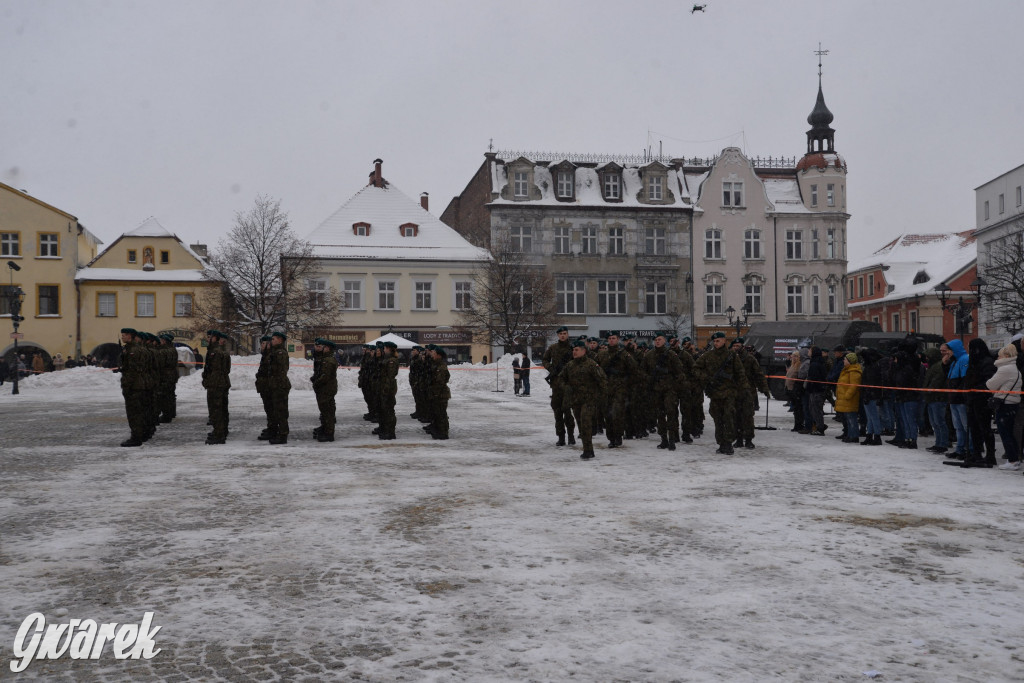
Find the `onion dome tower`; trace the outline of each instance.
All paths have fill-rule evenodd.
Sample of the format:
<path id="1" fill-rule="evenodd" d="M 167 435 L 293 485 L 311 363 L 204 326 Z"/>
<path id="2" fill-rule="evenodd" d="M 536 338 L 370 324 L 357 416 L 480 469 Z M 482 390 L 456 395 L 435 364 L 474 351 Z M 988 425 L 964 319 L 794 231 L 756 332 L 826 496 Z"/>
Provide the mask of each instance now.
<path id="1" fill-rule="evenodd" d="M 819 86 L 815 105 L 807 120 L 811 127 L 807 132 L 807 150 L 796 166 L 800 186 L 805 205 L 812 210 L 823 211 L 845 211 L 845 186 L 847 167 L 845 160 L 835 152 L 834 137 L 836 132 L 831 126 L 834 116 L 825 103 L 822 86 L 821 56 L 829 51 L 820 49 L 816 53 L 819 57 Z"/>

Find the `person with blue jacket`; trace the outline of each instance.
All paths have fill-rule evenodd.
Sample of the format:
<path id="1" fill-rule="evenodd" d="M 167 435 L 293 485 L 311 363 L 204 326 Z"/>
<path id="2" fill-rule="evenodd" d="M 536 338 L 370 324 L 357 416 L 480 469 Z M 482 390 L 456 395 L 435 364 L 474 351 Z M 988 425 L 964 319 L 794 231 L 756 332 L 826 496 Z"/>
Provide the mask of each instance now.
<path id="1" fill-rule="evenodd" d="M 959 459 L 965 458 L 970 451 L 970 433 L 967 418 L 966 394 L 958 392 L 949 394 L 949 406 L 956 435 L 956 448 L 953 456 Z M 967 351 L 959 339 L 952 339 L 946 343 L 954 358 L 950 365 L 949 372 L 947 376 L 947 388 L 953 390 L 965 388 L 965 376 L 968 368 L 969 358 Z"/>

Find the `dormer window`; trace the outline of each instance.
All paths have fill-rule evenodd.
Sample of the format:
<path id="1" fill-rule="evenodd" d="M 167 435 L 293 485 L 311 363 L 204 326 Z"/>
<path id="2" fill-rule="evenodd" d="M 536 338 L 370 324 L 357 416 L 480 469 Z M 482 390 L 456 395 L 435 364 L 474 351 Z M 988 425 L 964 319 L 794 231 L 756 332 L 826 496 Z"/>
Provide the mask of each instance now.
<path id="1" fill-rule="evenodd" d="M 361 222 L 353 224 L 353 234 L 357 236 L 369 236 L 371 228 L 371 224 L 364 222 Z"/>
<path id="2" fill-rule="evenodd" d="M 723 182 L 723 206 L 728 207 L 743 207 L 743 182 Z"/>
<path id="3" fill-rule="evenodd" d="M 416 237 L 418 234 L 418 225 L 413 223 L 407 223 L 400 226 L 399 228 L 401 236 L 406 237 Z"/>
<path id="4" fill-rule="evenodd" d="M 561 170 L 557 172 L 557 196 L 561 199 L 569 199 L 573 197 L 574 184 L 572 171 Z"/>
<path id="5" fill-rule="evenodd" d="M 604 199 L 608 201 L 619 201 L 621 198 L 621 179 L 618 171 L 608 171 L 603 174 L 602 184 Z"/>
<path id="6" fill-rule="evenodd" d="M 528 198 L 529 175 L 527 171 L 514 171 L 514 196 L 518 198 Z"/>
<path id="7" fill-rule="evenodd" d="M 664 182 L 665 178 L 662 176 L 654 176 L 648 178 L 648 201 L 661 201 L 664 196 Z"/>

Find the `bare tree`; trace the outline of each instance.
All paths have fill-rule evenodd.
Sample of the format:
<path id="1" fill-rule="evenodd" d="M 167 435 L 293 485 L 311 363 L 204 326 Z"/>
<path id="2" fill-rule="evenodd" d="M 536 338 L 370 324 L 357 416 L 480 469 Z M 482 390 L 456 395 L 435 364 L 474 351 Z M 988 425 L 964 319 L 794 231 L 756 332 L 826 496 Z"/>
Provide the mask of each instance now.
<path id="1" fill-rule="evenodd" d="M 513 248 L 509 239 L 492 242 L 491 260 L 478 266 L 472 272 L 472 291 L 469 306 L 459 311 L 463 327 L 472 332 L 477 342 L 501 347 L 507 352 L 513 351 L 521 339 L 539 335 L 547 335 L 559 322 L 557 311 L 553 280 L 543 266 L 529 263 L 527 255 Z"/>
<path id="2" fill-rule="evenodd" d="M 219 327 L 240 345 L 255 348 L 255 339 L 276 329 L 323 328 L 339 324 L 342 298 L 335 289 L 311 288 L 310 284 L 320 267 L 311 244 L 298 238 L 290 228 L 287 213 L 280 211 L 280 201 L 262 195 L 257 197 L 252 208 L 245 212 L 237 211 L 234 227 L 210 255 L 209 278 L 225 283 L 221 297 L 205 297 L 195 304 L 197 328 Z"/>
<path id="3" fill-rule="evenodd" d="M 1024 327 L 1024 221 L 1018 220 L 1011 234 L 987 244 L 984 255 L 979 259 L 978 269 L 985 282 L 983 290 L 985 322 L 999 326 L 1009 332 L 1015 332 Z"/>
<path id="4" fill-rule="evenodd" d="M 691 316 L 673 309 L 658 318 L 656 324 L 661 330 L 671 331 L 674 335 L 678 337 L 690 335 L 691 331 Z"/>

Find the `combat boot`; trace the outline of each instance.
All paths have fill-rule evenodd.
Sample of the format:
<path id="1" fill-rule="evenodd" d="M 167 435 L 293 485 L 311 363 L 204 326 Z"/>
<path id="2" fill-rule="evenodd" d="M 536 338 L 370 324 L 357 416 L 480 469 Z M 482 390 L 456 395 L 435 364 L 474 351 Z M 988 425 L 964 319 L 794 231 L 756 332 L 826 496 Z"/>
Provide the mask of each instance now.
<path id="1" fill-rule="evenodd" d="M 334 434 L 332 433 L 321 432 L 316 435 L 316 440 L 319 442 L 334 442 Z"/>
<path id="2" fill-rule="evenodd" d="M 131 436 L 120 444 L 121 447 L 138 447 L 142 445 L 142 441 L 135 436 Z"/>
<path id="3" fill-rule="evenodd" d="M 595 457 L 595 453 L 591 450 L 585 450 L 581 453 L 580 458 L 584 460 L 588 460 Z"/>
<path id="4" fill-rule="evenodd" d="M 206 439 L 205 443 L 209 445 L 222 444 L 226 443 L 225 437 L 219 437 L 211 435 Z"/>
<path id="5" fill-rule="evenodd" d="M 671 446 L 675 447 L 669 440 L 668 438 L 663 438 L 661 442 L 657 446 L 658 449 L 667 449 Z"/>
<path id="6" fill-rule="evenodd" d="M 755 446 L 752 440 L 748 438 L 744 440 L 743 446 L 748 449 L 753 449 L 756 447 Z"/>
<path id="7" fill-rule="evenodd" d="M 566 445 L 566 442 L 564 436 L 559 436 L 556 445 L 558 447 L 562 447 Z"/>
<path id="8" fill-rule="evenodd" d="M 268 430 L 265 430 L 259 435 L 258 440 L 265 441 L 272 439 L 274 437 L 274 433 Z"/>
<path id="9" fill-rule="evenodd" d="M 268 442 L 273 445 L 279 445 L 287 443 L 287 435 L 276 435 L 270 438 Z"/>
<path id="10" fill-rule="evenodd" d="M 744 441 L 742 437 L 738 437 L 735 441 L 733 445 L 735 447 L 743 447 L 744 445 Z"/>
<path id="11" fill-rule="evenodd" d="M 683 443 L 692 444 L 693 440 L 689 433 L 683 432 L 681 435 L 681 439 Z"/>
<path id="12" fill-rule="evenodd" d="M 716 453 L 728 455 L 734 454 L 733 446 L 730 442 L 725 444 L 721 444 L 717 450 Z"/>
<path id="13" fill-rule="evenodd" d="M 568 445 L 576 445 L 576 440 L 572 434 L 568 435 Z"/>
<path id="14" fill-rule="evenodd" d="M 668 443 L 667 450 L 671 451 L 675 451 L 676 447 L 675 442 L 670 439 Z"/>

